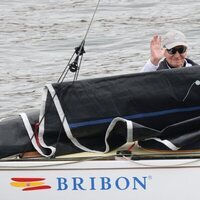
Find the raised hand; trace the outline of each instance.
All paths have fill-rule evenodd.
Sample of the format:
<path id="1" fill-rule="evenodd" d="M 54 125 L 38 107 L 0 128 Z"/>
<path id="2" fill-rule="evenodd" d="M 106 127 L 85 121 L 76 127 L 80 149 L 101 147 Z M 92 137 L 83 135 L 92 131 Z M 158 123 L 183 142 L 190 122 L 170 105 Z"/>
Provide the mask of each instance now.
<path id="1" fill-rule="evenodd" d="M 162 59 L 164 55 L 164 49 L 162 48 L 161 41 L 161 37 L 157 35 L 154 35 L 152 39 L 150 44 L 151 54 L 150 61 L 151 59 L 152 64 L 157 65 L 158 65 L 158 64 L 161 58 Z"/>

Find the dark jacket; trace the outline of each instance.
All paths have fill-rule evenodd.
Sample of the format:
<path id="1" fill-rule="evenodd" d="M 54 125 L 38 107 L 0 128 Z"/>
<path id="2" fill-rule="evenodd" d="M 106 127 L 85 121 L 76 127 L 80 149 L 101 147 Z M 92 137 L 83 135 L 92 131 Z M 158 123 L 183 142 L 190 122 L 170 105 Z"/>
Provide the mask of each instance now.
<path id="1" fill-rule="evenodd" d="M 170 69 L 169 65 L 166 60 L 165 58 L 164 60 L 160 62 L 159 67 L 158 66 L 157 70 Z M 193 65 L 197 65 L 197 63 L 196 63 L 191 60 L 187 58 L 186 57 L 187 62 L 191 64 L 193 67 Z"/>

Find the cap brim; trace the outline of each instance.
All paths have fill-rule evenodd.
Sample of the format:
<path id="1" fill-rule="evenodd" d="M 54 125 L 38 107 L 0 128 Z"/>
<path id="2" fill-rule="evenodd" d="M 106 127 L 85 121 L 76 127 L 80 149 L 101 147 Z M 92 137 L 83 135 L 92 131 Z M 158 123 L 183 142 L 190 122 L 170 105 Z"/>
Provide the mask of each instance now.
<path id="1" fill-rule="evenodd" d="M 177 46 L 184 46 L 188 47 L 188 44 L 184 42 L 175 42 L 168 45 L 165 45 L 166 48 L 169 49 L 173 48 Z"/>

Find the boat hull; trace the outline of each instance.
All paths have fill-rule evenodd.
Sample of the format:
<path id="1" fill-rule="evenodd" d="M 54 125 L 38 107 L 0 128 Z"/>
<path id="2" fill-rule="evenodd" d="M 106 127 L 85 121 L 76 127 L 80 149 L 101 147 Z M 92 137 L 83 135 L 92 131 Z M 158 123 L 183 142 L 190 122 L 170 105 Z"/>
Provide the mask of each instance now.
<path id="1" fill-rule="evenodd" d="M 4 200 L 10 200 L 10 193 L 17 199 L 27 199 L 31 200 L 40 199 L 47 199 L 51 200 L 56 199 L 60 200 L 73 199 L 73 200 L 84 199 L 90 200 L 97 199 L 107 199 L 112 198 L 116 200 L 120 199 L 134 200 L 132 199 L 142 200 L 146 199 L 163 200 L 176 199 L 187 200 L 192 198 L 194 200 L 199 198 L 198 193 L 200 174 L 200 161 L 197 159 L 171 159 L 161 160 L 158 159 L 154 160 L 142 160 L 138 161 L 128 160 L 110 160 L 88 161 L 80 162 L 60 160 L 40 161 L 2 161 L 0 164 L 0 168 L 1 186 L 0 195 L 4 197 Z"/>

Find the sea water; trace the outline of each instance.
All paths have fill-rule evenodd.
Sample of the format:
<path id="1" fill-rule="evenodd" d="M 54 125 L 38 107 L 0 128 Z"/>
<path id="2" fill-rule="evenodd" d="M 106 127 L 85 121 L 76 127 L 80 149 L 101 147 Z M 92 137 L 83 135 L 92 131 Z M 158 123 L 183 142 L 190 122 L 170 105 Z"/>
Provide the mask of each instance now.
<path id="1" fill-rule="evenodd" d="M 28 109 L 40 109 L 42 91 L 45 84 L 56 82 L 69 61 L 75 47 L 79 46 L 85 35 L 98 1 L 96 0 L 30 0 L 26 1 L 22 0 L 1 0 L 0 3 L 0 112 L 0 118 L 18 114 L 18 113 Z M 188 39 L 190 47 L 189 50 L 189 55 L 195 62 L 200 63 L 200 8 L 200 0 L 189 0 L 185 1 L 177 0 L 167 0 L 163 1 L 155 0 L 101 0 L 93 22 L 87 35 L 84 54 L 78 79 L 92 78 L 139 72 L 149 57 L 149 42 L 154 34 L 162 34 L 171 29 L 176 29 L 184 32 Z M 69 74 L 66 81 L 72 78 L 74 74 Z"/>

